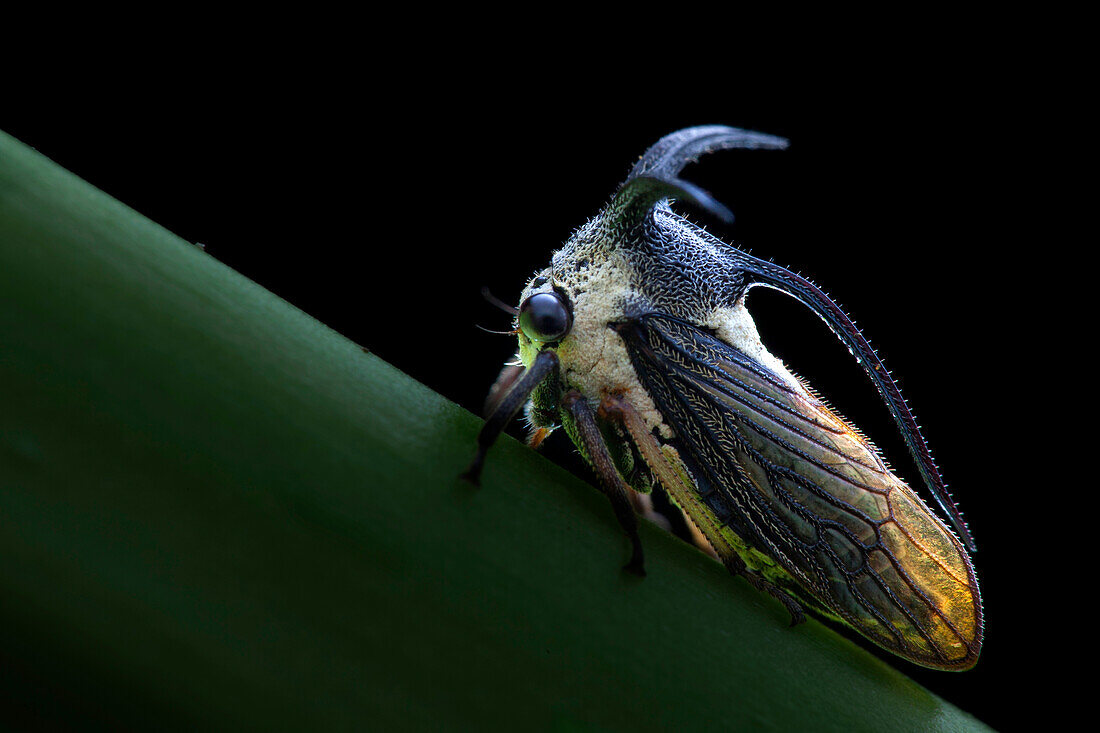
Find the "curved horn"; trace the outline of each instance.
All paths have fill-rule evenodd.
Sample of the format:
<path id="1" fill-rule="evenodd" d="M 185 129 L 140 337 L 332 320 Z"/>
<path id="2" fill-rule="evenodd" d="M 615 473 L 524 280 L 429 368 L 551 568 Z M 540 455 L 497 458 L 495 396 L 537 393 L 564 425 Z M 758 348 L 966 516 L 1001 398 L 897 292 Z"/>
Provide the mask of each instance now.
<path id="1" fill-rule="evenodd" d="M 785 149 L 789 143 L 784 138 L 718 125 L 709 125 L 686 128 L 669 134 L 650 147 L 634 167 L 616 194 L 606 213 L 606 221 L 613 228 L 630 228 L 644 220 L 655 205 L 665 198 L 674 197 L 687 199 L 728 223 L 734 219 L 730 210 L 701 188 L 678 177 L 683 168 L 703 155 L 715 151 L 738 148 L 747 149 Z"/>

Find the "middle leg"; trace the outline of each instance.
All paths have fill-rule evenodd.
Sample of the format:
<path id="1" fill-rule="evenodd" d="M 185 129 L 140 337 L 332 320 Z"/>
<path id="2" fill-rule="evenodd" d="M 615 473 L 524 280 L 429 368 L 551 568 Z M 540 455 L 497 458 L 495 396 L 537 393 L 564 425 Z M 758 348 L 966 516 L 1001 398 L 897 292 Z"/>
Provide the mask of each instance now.
<path id="1" fill-rule="evenodd" d="M 632 558 L 624 568 L 640 576 L 645 576 L 643 551 L 639 535 L 637 518 L 629 498 L 630 490 L 620 474 L 607 448 L 593 412 L 586 399 L 577 390 L 572 390 L 563 397 L 563 403 L 574 419 L 578 436 L 583 443 L 590 462 L 600 479 L 603 488 L 611 503 L 620 524 L 632 542 Z"/>

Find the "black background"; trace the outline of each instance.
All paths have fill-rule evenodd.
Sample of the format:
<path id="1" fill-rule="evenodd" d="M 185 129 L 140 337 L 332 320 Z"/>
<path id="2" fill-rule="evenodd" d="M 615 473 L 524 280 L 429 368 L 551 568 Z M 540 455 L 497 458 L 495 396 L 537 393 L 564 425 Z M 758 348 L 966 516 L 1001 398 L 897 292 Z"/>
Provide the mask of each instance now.
<path id="1" fill-rule="evenodd" d="M 975 561 L 986 606 L 987 638 L 978 667 L 964 674 L 934 672 L 893 661 L 921 683 L 997 728 L 1013 728 L 1024 712 L 1046 702 L 1045 684 L 1056 681 L 1065 643 L 1054 598 L 1062 588 L 1039 563 L 1033 506 L 1039 470 L 1028 454 L 1043 448 L 1046 438 L 1027 423 L 1027 381 L 1042 361 L 1044 342 L 1031 317 L 1035 273 L 1013 253 L 1024 244 L 1016 195 L 1024 177 L 1013 149 L 1019 130 L 1004 123 L 1023 105 L 1012 80 L 985 57 L 989 49 L 909 56 L 908 50 L 826 66 L 809 57 L 792 72 L 781 53 L 728 64 L 701 80 L 690 72 L 658 80 L 617 59 L 575 75 L 536 73 L 519 64 L 500 77 L 501 58 L 443 57 L 425 71 L 358 63 L 354 54 L 304 66 L 291 59 L 216 73 L 74 75 L 43 103 L 10 105 L 0 116 L 1 128 L 299 307 L 441 393 L 475 412 L 515 342 L 474 327 L 507 330 L 510 318 L 481 300 L 482 285 L 512 303 L 528 278 L 577 227 L 599 210 L 645 148 L 664 134 L 689 124 L 724 123 L 785 136 L 792 142 L 786 152 L 725 152 L 711 156 L 684 172 L 733 208 L 738 220 L 728 227 L 684 206 L 679 208 L 724 238 L 810 277 L 845 308 L 878 350 L 903 389 L 980 546 Z M 817 318 L 781 295 L 756 290 L 749 301 L 765 343 L 874 440 L 911 484 L 921 483 L 888 415 L 856 364 Z M 556 436 L 549 454 L 581 471 L 564 436 Z"/>

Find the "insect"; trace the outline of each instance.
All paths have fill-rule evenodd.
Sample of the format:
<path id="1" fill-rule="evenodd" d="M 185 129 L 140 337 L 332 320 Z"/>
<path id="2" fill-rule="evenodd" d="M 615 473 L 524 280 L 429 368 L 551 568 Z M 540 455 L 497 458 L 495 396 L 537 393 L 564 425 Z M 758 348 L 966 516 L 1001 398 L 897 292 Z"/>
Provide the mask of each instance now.
<path id="1" fill-rule="evenodd" d="M 730 219 L 729 211 L 701 188 L 679 177 L 683 168 L 703 154 L 726 149 L 783 149 L 785 139 L 723 126 L 699 126 L 668 134 L 645 152 L 605 209 L 579 229 L 525 287 L 514 320 L 524 372 L 504 387 L 478 438 L 478 450 L 465 476 L 477 484 L 488 448 L 522 408 L 539 437 L 561 426 L 596 473 L 633 548 L 628 569 L 644 575 L 644 561 L 631 496 L 660 486 L 730 571 L 785 603 L 794 625 L 803 619 L 803 606 L 846 624 L 889 651 L 925 667 L 963 671 L 977 663 L 984 625 L 978 583 L 969 555 L 975 544 L 939 474 L 917 425 L 893 380 L 859 330 L 834 302 L 803 277 L 730 246 L 671 210 L 668 199 L 688 200 L 719 217 Z M 955 533 L 888 467 L 871 442 L 834 412 L 763 346 L 746 305 L 746 294 L 754 287 L 772 288 L 793 297 L 820 316 L 860 363 L 891 413 L 924 480 Z"/>

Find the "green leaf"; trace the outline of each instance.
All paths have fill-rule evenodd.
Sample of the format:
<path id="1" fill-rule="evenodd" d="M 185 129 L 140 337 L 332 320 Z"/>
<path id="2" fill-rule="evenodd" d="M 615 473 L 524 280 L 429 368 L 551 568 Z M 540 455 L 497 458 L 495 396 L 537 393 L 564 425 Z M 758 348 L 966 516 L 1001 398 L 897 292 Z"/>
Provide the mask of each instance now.
<path id="1" fill-rule="evenodd" d="M 480 421 L 237 273 L 0 133 L 0 650 L 6 719 L 148 727 L 427 729 L 501 726 L 510 729 L 648 730 L 655 729 L 971 730 L 985 727 L 816 620 L 791 630 L 784 609 L 693 548 L 651 526 L 642 527 L 650 575 L 643 581 L 620 571 L 629 549 L 606 500 L 593 488 L 507 437 L 491 452 L 481 490 L 456 479 L 471 454 Z"/>

